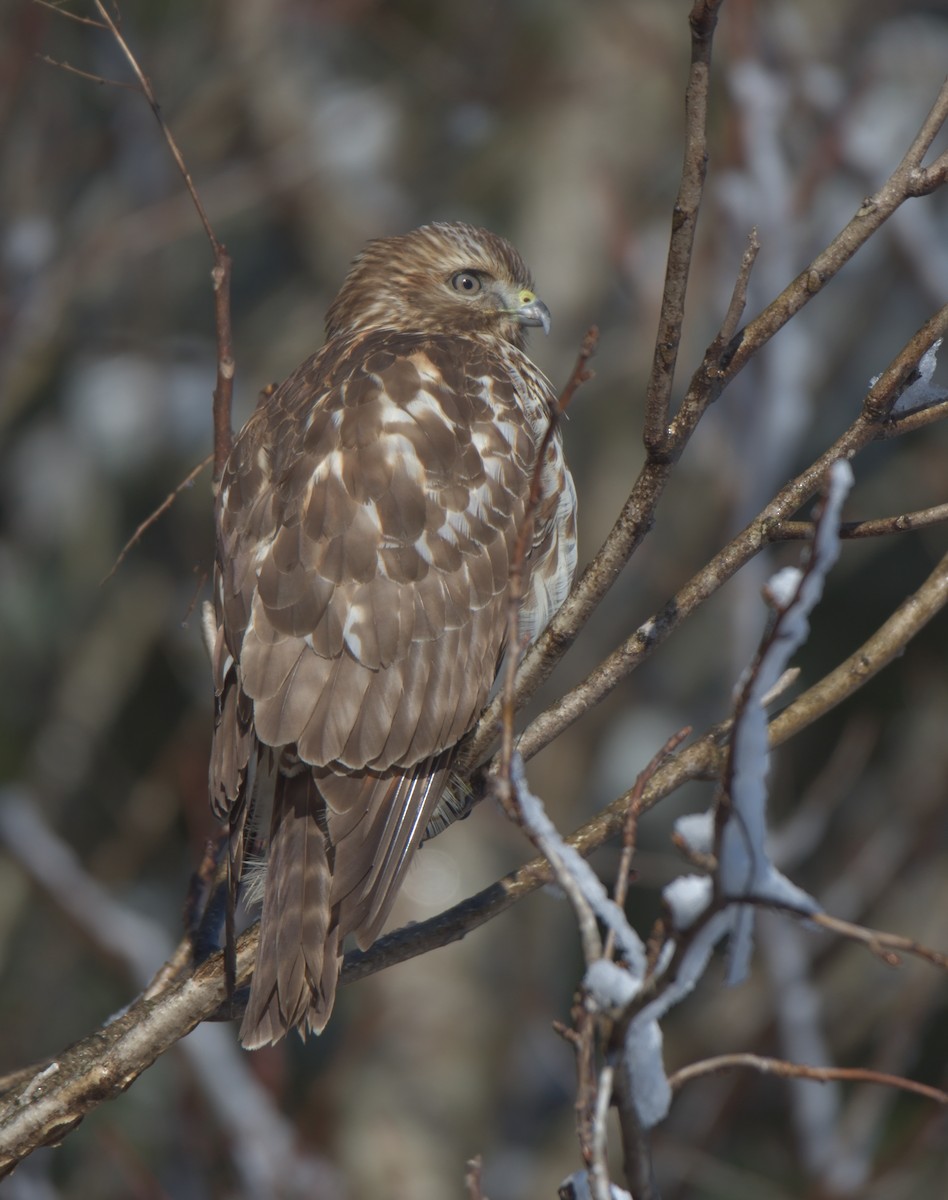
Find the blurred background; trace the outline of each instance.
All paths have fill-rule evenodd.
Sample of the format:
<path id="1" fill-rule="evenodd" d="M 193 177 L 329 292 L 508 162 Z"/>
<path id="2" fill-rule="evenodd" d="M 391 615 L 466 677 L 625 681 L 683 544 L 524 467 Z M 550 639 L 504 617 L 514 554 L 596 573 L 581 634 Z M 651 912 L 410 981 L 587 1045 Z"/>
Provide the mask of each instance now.
<path id="1" fill-rule="evenodd" d="M 151 112 L 141 96 L 70 74 L 43 57 L 113 80 L 131 78 L 109 36 L 35 3 L 8 3 L 0 56 L 0 700 L 0 1073 L 56 1053 L 127 1003 L 179 936 L 187 884 L 214 829 L 205 797 L 212 691 L 198 624 L 212 556 L 210 472 L 200 475 L 104 583 L 126 539 L 209 450 L 214 337 L 209 248 Z M 595 378 L 574 400 L 564 434 L 580 497 L 582 564 L 606 536 L 642 460 L 640 428 L 681 152 L 689 43 L 687 0 L 310 0 L 125 1 L 121 27 L 151 80 L 217 233 L 232 253 L 238 424 L 260 392 L 321 345 L 323 313 L 364 240 L 436 219 L 468 219 L 510 237 L 530 263 L 555 325 L 530 353 L 561 386 L 590 323 L 603 331 Z M 550 1029 L 567 1012 L 582 968 L 573 919 L 563 901 L 544 892 L 454 945 L 343 990 L 325 1036 L 245 1056 L 231 1026 L 200 1029 L 54 1150 L 37 1153 L 0 1187 L 0 1197 L 315 1197 L 435 1200 L 464 1195 L 464 1160 L 481 1153 L 490 1200 L 547 1198 L 577 1166 L 572 1051 Z M 897 164 L 934 99 L 948 61 L 946 0 L 734 0 L 725 5 L 716 41 L 709 168 L 676 395 L 721 323 L 750 227 L 762 240 L 747 315 L 765 305 L 822 249 Z M 583 678 L 853 420 L 869 383 L 948 295 L 948 196 L 907 205 L 739 379 L 707 416 L 662 503 L 654 531 L 544 691 L 540 707 Z M 836 914 L 945 948 L 948 905 L 948 619 L 941 617 L 874 683 L 775 756 L 772 813 L 783 868 Z M 942 1194 L 948 1171 L 948 1125 L 930 1102 L 874 1087 L 799 1087 L 744 1074 L 689 1084 L 654 1140 L 664 1197 L 925 1200 Z M 948 993 L 944 973 L 914 961 L 893 972 L 866 951 L 763 919 L 756 975 L 740 989 L 724 990 L 719 963 L 666 1024 L 667 1067 L 736 1049 L 905 1074 L 940 1087 L 948 1085 Z M 668 735 L 719 720 L 766 620 L 759 585 L 800 550 L 790 545 L 744 570 L 648 663 L 531 764 L 531 781 L 565 832 L 622 793 Z M 851 653 L 928 574 L 948 546 L 944 527 L 846 546 L 799 662 L 808 685 Z M 422 920 L 486 885 L 530 856 L 524 839 L 487 803 L 420 853 L 394 921 Z M 948 436 L 937 426 L 862 454 L 847 516 L 879 517 L 946 501 Z M 629 913 L 644 936 L 659 912 L 659 888 L 683 869 L 668 841 L 673 817 L 709 805 L 712 787 L 692 785 L 643 820 Z M 594 862 L 609 880 L 618 854 L 605 849 Z"/>

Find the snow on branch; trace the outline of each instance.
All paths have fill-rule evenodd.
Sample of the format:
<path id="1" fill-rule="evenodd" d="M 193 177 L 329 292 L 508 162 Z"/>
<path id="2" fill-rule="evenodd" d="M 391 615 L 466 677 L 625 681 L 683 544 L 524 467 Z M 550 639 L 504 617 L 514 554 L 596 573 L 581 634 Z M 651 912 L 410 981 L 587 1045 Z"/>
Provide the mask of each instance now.
<path id="1" fill-rule="evenodd" d="M 629 923 L 622 909 L 609 897 L 603 884 L 584 858 L 571 846 L 566 843 L 549 818 L 540 799 L 529 790 L 522 756 L 516 750 L 511 757 L 510 776 L 524 827 L 537 847 L 550 863 L 558 881 L 576 908 L 579 904 L 592 912 L 600 922 L 613 932 L 619 952 L 627 965 L 630 978 L 640 984 L 646 970 L 646 952 L 641 939 Z M 602 997 L 603 1007 L 615 1007 L 615 998 L 606 984 L 606 995 Z M 597 957 L 586 961 L 588 966 L 606 961 Z M 628 995 L 620 1003 L 628 1002 Z"/>
<path id="2" fill-rule="evenodd" d="M 937 355 L 943 339 L 939 337 L 919 359 L 917 368 L 918 376 L 902 393 L 896 401 L 891 410 L 891 415 L 900 415 L 936 404 L 948 399 L 948 390 L 933 385 L 932 380 L 937 362 Z M 871 386 L 875 384 L 878 375 L 869 382 Z"/>
<path id="3" fill-rule="evenodd" d="M 814 539 L 802 567 L 786 567 L 772 577 L 764 593 L 774 610 L 774 618 L 754 661 L 738 684 L 733 725 L 717 819 L 718 830 L 716 893 L 724 901 L 746 896 L 811 912 L 819 910 L 815 901 L 776 869 L 766 848 L 766 799 L 770 759 L 764 698 L 809 634 L 809 616 L 822 594 L 825 577 L 838 558 L 841 509 L 853 482 L 852 468 L 846 460 L 837 460 L 830 469 L 826 493 L 816 524 Z M 744 905 L 737 911 L 730 949 L 729 983 L 737 983 L 747 975 L 752 948 L 754 908 Z"/>
<path id="4" fill-rule="evenodd" d="M 770 903 L 811 914 L 818 912 L 817 902 L 778 871 L 768 854 L 766 811 L 769 758 L 766 707 L 791 658 L 808 636 L 810 615 L 821 596 L 826 576 L 838 557 L 840 514 L 854 478 L 847 460 L 832 464 L 812 543 L 801 566 L 784 568 L 771 577 L 764 594 L 774 613 L 757 654 L 735 689 L 734 714 L 721 790 L 713 812 L 680 818 L 675 831 L 687 849 L 698 857 L 714 853 L 717 866 L 712 876 L 682 875 L 662 892 L 674 926 L 649 977 L 644 944 L 585 860 L 563 840 L 527 784 L 520 752 L 511 755 L 510 779 L 523 827 L 553 868 L 556 877 L 577 911 L 588 966 L 583 981 L 587 1010 L 614 1019 L 620 1034 L 615 1066 L 620 1070 L 640 1129 L 650 1130 L 668 1114 L 672 1093 L 663 1063 L 661 1019 L 693 990 L 704 973 L 717 943 L 731 935 L 729 982 L 736 983 L 746 975 L 752 951 L 754 905 Z M 604 956 L 595 921 L 612 931 L 622 964 Z M 585 1172 L 570 1179 L 575 1194 L 584 1194 Z"/>

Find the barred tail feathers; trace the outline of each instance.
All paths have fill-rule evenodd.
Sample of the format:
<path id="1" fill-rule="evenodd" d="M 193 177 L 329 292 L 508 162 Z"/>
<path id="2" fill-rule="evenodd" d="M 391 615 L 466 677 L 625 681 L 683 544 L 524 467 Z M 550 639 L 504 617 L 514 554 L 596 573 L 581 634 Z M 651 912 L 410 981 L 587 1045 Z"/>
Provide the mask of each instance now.
<path id="1" fill-rule="evenodd" d="M 331 927 L 331 872 L 325 836 L 317 820 L 322 802 L 311 772 L 305 770 L 293 775 L 279 774 L 275 783 L 270 842 L 258 949 L 248 1002 L 240 1032 L 241 1043 L 250 1050 L 278 1040 L 295 1026 L 320 1033 L 331 1013 L 339 970 L 338 930 Z"/>

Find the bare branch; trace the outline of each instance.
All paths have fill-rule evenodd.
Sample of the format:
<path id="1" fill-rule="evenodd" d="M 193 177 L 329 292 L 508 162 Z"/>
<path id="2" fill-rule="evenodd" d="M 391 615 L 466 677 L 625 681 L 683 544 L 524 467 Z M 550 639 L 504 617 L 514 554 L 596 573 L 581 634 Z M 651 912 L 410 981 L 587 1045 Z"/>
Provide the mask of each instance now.
<path id="1" fill-rule="evenodd" d="M 179 147 L 164 119 L 151 84 L 119 28 L 101 0 L 94 0 L 95 6 L 102 19 L 102 25 L 108 29 L 129 64 L 137 80 L 139 89 L 151 108 L 174 160 L 184 181 L 196 211 L 213 250 L 216 254 L 220 246 L 203 206 Z"/>
<path id="2" fill-rule="evenodd" d="M 686 123 L 684 157 L 680 188 L 675 202 L 665 281 L 652 369 L 646 393 L 646 411 L 643 439 L 650 458 L 664 458 L 668 436 L 668 419 L 696 229 L 707 167 L 707 120 L 712 42 L 721 0 L 696 0 L 689 17 L 691 32 L 691 64 L 685 96 Z"/>
<path id="3" fill-rule="evenodd" d="M 928 527 L 948 520 L 948 503 L 928 508 L 889 517 L 845 522 L 840 526 L 840 537 L 848 539 L 853 539 L 883 536 Z M 773 530 L 773 540 L 812 540 L 814 525 L 806 521 L 785 521 Z"/>
<path id="4" fill-rule="evenodd" d="M 50 10 L 58 16 L 77 23 L 99 29 L 107 28 L 101 23 L 92 18 L 75 13 L 64 7 L 64 5 L 52 3 L 48 0 L 31 0 L 35 5 Z M 116 86 L 132 86 L 124 83 L 116 83 Z"/>
<path id="5" fill-rule="evenodd" d="M 797 698 L 771 721 L 770 738 L 773 745 L 781 744 L 805 728 L 856 691 L 900 654 L 908 643 L 948 602 L 948 555 L 942 558 L 922 585 L 906 599 L 869 639 L 835 669 Z"/>
<path id="6" fill-rule="evenodd" d="M 611 1200 L 611 1184 L 609 1175 L 607 1151 L 607 1125 L 613 1090 L 614 1069 L 611 1064 L 606 1064 L 600 1069 L 597 1085 L 591 1132 L 591 1160 L 589 1166 L 589 1175 L 593 1200 Z"/>
<path id="7" fill-rule="evenodd" d="M 646 786 L 657 772 L 662 764 L 691 733 L 691 727 L 686 727 L 671 736 L 638 775 L 630 794 L 626 817 L 622 831 L 622 851 L 616 874 L 616 883 L 613 897 L 619 908 L 624 907 L 635 848 L 638 819 L 644 807 L 643 801 Z M 614 949 L 615 935 L 609 930 L 603 952 L 604 957 L 611 957 Z"/>
<path id="8" fill-rule="evenodd" d="M 566 411 L 579 387 L 593 379 L 595 374 L 588 366 L 590 360 L 595 354 L 598 347 L 600 335 L 598 327 L 593 325 L 587 331 L 583 338 L 576 362 L 570 375 L 558 398 L 556 410 L 557 417 L 561 415 Z"/>
<path id="9" fill-rule="evenodd" d="M 108 86 L 136 91 L 140 90 L 136 86 L 125 81 L 117 80 L 101 76 L 95 73 L 85 71 L 72 65 L 64 60 L 58 60 L 44 54 L 36 54 L 37 60 L 46 64 L 94 83 L 99 86 Z"/>
<path id="10" fill-rule="evenodd" d="M 222 962 L 219 955 L 198 967 L 193 974 L 173 982 L 160 996 L 149 999 L 140 996 L 124 1013 L 76 1044 L 26 1082 L 0 1096 L 0 1178 L 9 1173 L 18 1161 L 40 1146 L 57 1143 L 94 1108 L 124 1091 L 153 1062 L 216 1010 L 226 999 Z M 246 982 L 251 972 L 257 937 L 243 937 L 238 944 L 238 981 Z"/>
<path id="11" fill-rule="evenodd" d="M 887 411 L 898 397 L 898 380 L 908 378 L 922 354 L 948 327 L 948 305 L 918 331 L 889 366 L 869 394 L 863 413 L 810 467 L 780 491 L 761 513 L 736 537 L 706 564 L 662 609 L 639 626 L 618 648 L 603 660 L 585 680 L 538 716 L 523 734 L 518 745 L 527 760 L 602 699 L 661 645 L 684 621 L 742 567 L 773 541 L 781 525 L 817 492 L 832 462 L 842 458 L 851 459 L 880 436 Z M 479 723 L 475 744 L 483 745 Z"/>
<path id="12" fill-rule="evenodd" d="M 718 335 L 710 349 L 710 353 L 717 355 L 730 341 L 736 332 L 746 304 L 750 275 L 760 249 L 760 243 L 757 229 L 753 227 L 748 238 L 748 245 L 743 255 L 727 312 Z"/>
<path id="13" fill-rule="evenodd" d="M 209 454 L 189 472 L 187 476 L 170 492 L 158 507 L 139 525 L 123 547 L 110 570 L 100 583 L 104 586 L 115 574 L 130 551 L 147 531 L 169 510 L 180 493 L 191 485 L 197 477 L 213 460 L 213 454 Z"/>
<path id="14" fill-rule="evenodd" d="M 840 919 L 821 912 L 811 918 L 813 922 L 828 931 L 864 944 L 875 955 L 890 966 L 897 967 L 901 965 L 900 955 L 905 954 L 920 958 L 944 970 L 948 970 L 948 954 L 923 945 L 914 939 L 869 928 Z"/>
<path id="15" fill-rule="evenodd" d="M 944 171 L 936 172 L 937 182 L 931 182 L 921 168 L 922 160 L 948 117 L 948 81 L 947 79 L 919 131 L 899 165 L 877 192 L 863 201 L 854 217 L 826 249 L 815 258 L 780 295 L 736 336 L 729 361 L 723 365 L 723 382 L 732 379 L 759 349 L 825 286 L 881 226 L 906 200 L 920 194 L 915 190 L 922 185 L 933 191 L 944 179 Z"/>
<path id="16" fill-rule="evenodd" d="M 612 690 L 680 624 L 762 548 L 779 538 L 779 527 L 816 493 L 830 464 L 838 458 L 851 458 L 872 442 L 927 424 L 948 414 L 948 403 L 892 419 L 889 412 L 911 379 L 923 354 L 948 331 L 948 304 L 922 326 L 878 378 L 867 396 L 860 416 L 810 467 L 778 493 L 753 522 L 705 566 L 661 611 L 645 622 L 577 687 L 539 716 L 521 738 L 520 749 L 527 760 Z M 516 707 L 524 704 L 548 675 L 597 606 L 651 526 L 655 509 L 669 475 L 669 464 L 648 459 L 608 537 L 549 626 L 524 656 L 516 677 Z M 504 700 L 499 696 L 487 707 L 466 745 L 462 770 L 481 763 L 489 752 Z M 674 422 L 682 447 L 709 400 L 704 382 L 700 388 L 695 383 Z M 694 378 L 709 370 L 707 360 Z M 736 373 L 728 366 L 727 377 Z M 723 387 L 724 373 L 718 372 Z"/>
<path id="17" fill-rule="evenodd" d="M 507 646 L 503 687 L 499 699 L 502 717 L 501 775 L 508 782 L 500 799 L 506 808 L 512 799 L 509 787 L 516 707 L 516 679 L 522 651 L 519 631 L 520 611 L 523 594 L 523 572 L 533 531 L 548 448 L 556 432 L 560 417 L 581 385 L 592 378 L 588 363 L 598 344 L 599 330 L 593 325 L 585 335 L 573 370 L 550 415 L 548 424 L 537 450 L 524 515 L 517 535 L 509 573 L 507 609 Z M 514 808 L 508 808 L 508 814 L 516 820 Z"/>
<path id="18" fill-rule="evenodd" d="M 875 1083 L 911 1092 L 941 1104 L 948 1104 L 948 1094 L 940 1089 L 898 1076 L 861 1068 L 815 1067 L 747 1053 L 734 1053 L 706 1059 L 679 1070 L 669 1077 L 669 1082 L 675 1091 L 695 1079 L 733 1069 L 748 1068 L 762 1073 L 823 1083 L 834 1081 L 845 1081 Z"/>

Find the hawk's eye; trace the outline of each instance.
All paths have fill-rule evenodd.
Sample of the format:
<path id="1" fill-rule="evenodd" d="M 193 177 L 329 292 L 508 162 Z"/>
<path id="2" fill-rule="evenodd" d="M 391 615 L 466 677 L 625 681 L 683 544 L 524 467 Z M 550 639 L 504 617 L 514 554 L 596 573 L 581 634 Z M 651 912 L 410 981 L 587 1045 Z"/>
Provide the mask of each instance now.
<path id="1" fill-rule="evenodd" d="M 452 287 L 457 291 L 471 295 L 476 294 L 481 289 L 481 282 L 478 276 L 474 273 L 470 271 L 464 271 L 456 273 L 452 278 L 451 283 Z"/>

